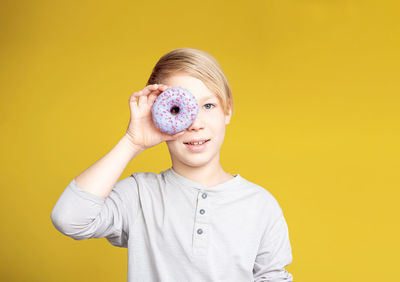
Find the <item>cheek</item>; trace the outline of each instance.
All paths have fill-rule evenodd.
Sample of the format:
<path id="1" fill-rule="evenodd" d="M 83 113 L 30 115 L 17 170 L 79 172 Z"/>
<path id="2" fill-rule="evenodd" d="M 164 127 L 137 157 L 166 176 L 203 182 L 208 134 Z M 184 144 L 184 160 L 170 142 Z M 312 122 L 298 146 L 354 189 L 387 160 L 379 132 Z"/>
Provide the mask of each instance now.
<path id="1" fill-rule="evenodd" d="M 221 141 L 224 139 L 225 134 L 225 130 L 226 126 L 225 123 L 225 119 L 221 119 L 217 120 L 214 119 L 210 126 L 211 127 L 212 135 L 214 135 L 214 139 L 215 138 Z"/>
<path id="2" fill-rule="evenodd" d="M 219 127 L 221 123 L 222 124 L 225 124 L 225 116 L 220 111 L 216 111 L 209 115 L 208 116 L 208 122 L 209 126 L 214 127 Z"/>
<path id="3" fill-rule="evenodd" d="M 167 146 L 170 151 L 174 151 L 177 147 L 177 145 L 178 145 L 176 141 L 166 141 Z"/>

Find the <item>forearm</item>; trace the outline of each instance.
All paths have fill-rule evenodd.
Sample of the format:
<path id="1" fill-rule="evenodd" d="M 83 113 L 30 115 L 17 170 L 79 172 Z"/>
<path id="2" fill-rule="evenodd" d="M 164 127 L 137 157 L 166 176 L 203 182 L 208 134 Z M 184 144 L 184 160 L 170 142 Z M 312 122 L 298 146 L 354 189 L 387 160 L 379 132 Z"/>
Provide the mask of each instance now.
<path id="1" fill-rule="evenodd" d="M 87 191 L 101 197 L 106 198 L 109 194 L 130 161 L 136 157 L 140 153 L 146 149 L 135 145 L 130 141 L 128 136 L 125 134 L 115 147 L 103 157 L 76 177 L 75 180 L 78 186 Z"/>

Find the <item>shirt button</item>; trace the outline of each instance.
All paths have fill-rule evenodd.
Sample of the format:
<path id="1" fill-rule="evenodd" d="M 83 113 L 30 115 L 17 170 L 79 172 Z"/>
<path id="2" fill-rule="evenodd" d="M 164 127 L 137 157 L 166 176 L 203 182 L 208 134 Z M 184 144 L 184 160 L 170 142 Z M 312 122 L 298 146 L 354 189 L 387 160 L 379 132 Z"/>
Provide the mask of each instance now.
<path id="1" fill-rule="evenodd" d="M 205 193 L 204 194 L 203 192 L 202 197 L 204 200 L 207 196 L 207 194 Z"/>
<path id="2" fill-rule="evenodd" d="M 204 208 L 203 210 L 202 208 L 200 211 L 200 214 L 204 214 L 205 212 Z"/>
<path id="3" fill-rule="evenodd" d="M 199 234 L 202 234 L 203 232 L 203 230 L 201 228 L 197 230 L 198 235 Z"/>

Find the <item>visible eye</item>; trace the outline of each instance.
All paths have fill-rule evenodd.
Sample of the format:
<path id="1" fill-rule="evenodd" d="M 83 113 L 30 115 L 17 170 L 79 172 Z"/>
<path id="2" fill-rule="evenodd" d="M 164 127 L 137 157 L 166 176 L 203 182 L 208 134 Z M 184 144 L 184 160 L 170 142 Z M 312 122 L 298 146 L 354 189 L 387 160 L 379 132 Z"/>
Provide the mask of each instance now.
<path id="1" fill-rule="evenodd" d="M 215 105 L 210 103 L 206 103 L 208 104 L 205 104 L 205 106 L 210 105 L 214 107 L 215 107 Z M 210 109 L 212 108 L 208 108 L 206 109 Z"/>

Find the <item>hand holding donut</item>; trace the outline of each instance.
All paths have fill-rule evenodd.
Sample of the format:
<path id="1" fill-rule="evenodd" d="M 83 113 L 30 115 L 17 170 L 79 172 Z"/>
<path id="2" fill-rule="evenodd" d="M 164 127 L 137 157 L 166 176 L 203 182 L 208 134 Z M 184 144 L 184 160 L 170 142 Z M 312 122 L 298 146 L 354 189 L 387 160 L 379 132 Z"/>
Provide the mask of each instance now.
<path id="1" fill-rule="evenodd" d="M 164 141 L 175 140 L 184 134 L 184 131 L 171 135 L 160 132 L 155 126 L 152 119 L 152 107 L 159 94 L 169 88 L 167 85 L 159 84 L 148 85 L 141 90 L 132 94 L 129 100 L 130 109 L 131 115 L 129 124 L 126 133 L 132 143 L 145 149 L 152 147 Z"/>

